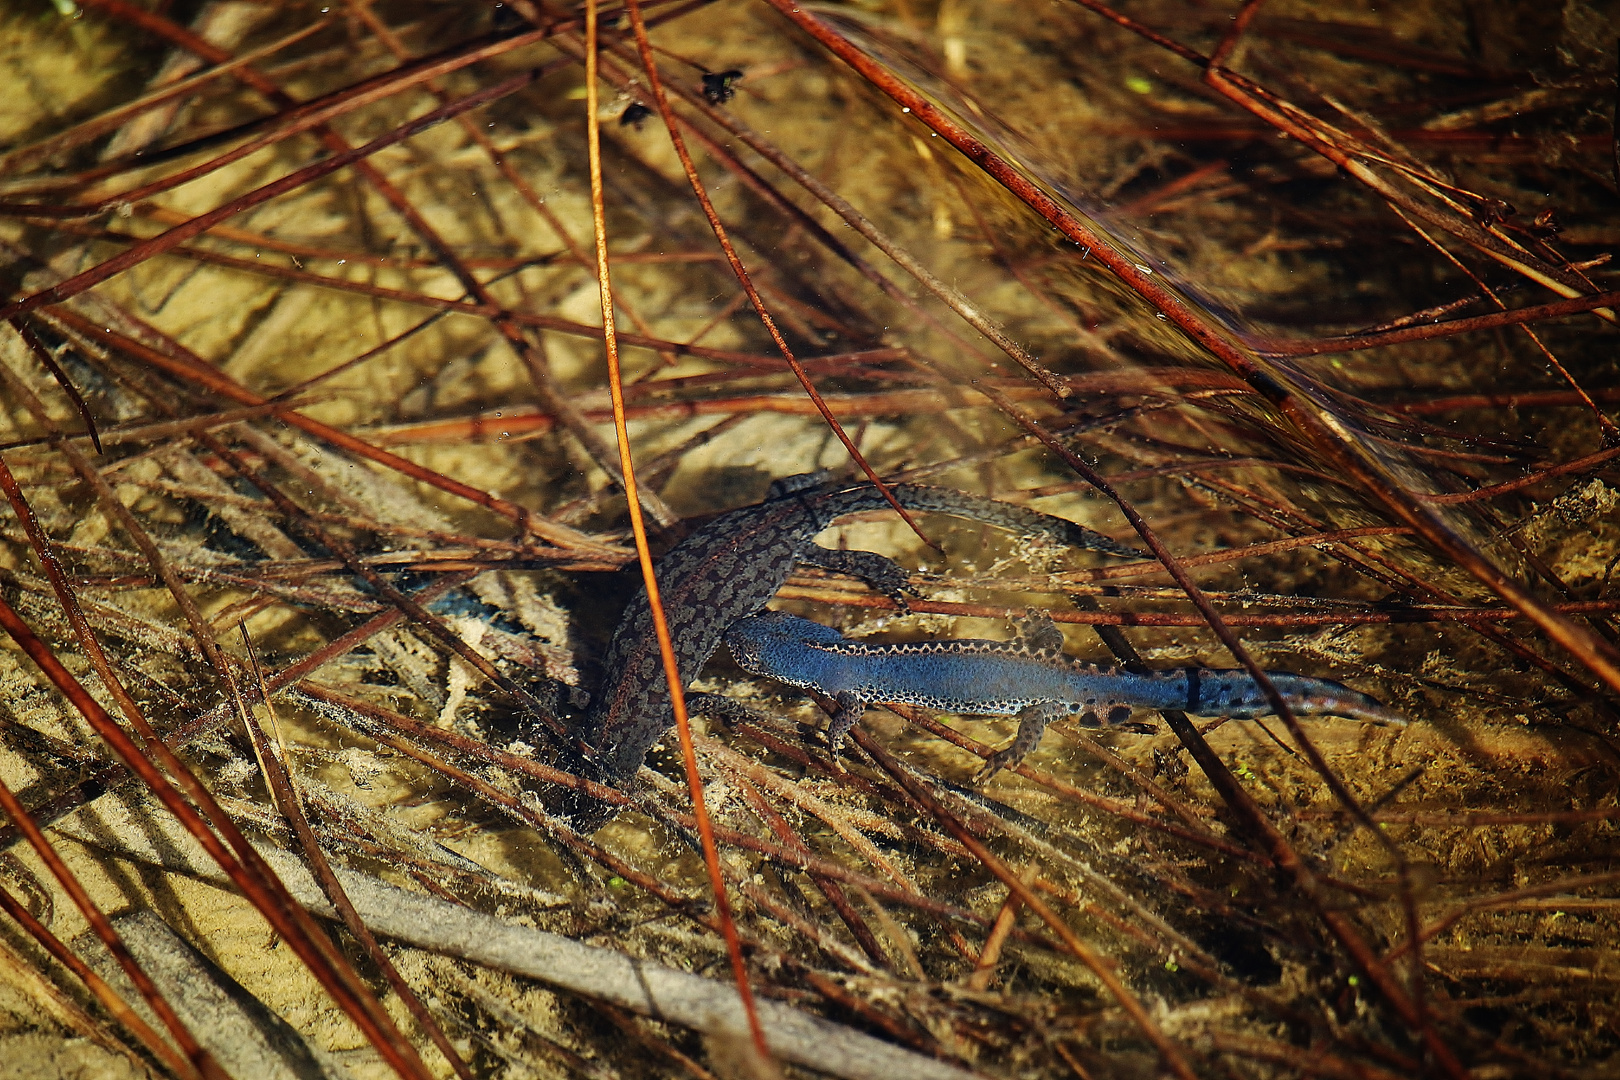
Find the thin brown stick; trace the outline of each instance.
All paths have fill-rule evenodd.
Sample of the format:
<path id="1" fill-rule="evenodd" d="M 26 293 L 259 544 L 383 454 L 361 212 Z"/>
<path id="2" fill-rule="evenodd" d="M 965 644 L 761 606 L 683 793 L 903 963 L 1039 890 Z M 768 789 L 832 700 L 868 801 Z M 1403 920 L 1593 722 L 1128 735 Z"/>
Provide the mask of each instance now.
<path id="1" fill-rule="evenodd" d="M 269 57 L 325 29 L 330 23 L 330 19 L 316 19 L 279 39 L 183 78 L 166 83 L 133 100 L 115 106 L 64 131 L 12 149 L 0 155 L 0 176 L 16 177 L 120 127 L 135 117 L 179 97 L 192 93 L 239 68 Z"/>
<path id="2" fill-rule="evenodd" d="M 525 530 L 560 546 L 603 547 L 583 534 L 537 517 L 525 508 L 428 469 L 331 426 L 309 418 L 295 410 L 279 413 L 288 423 L 332 445 L 483 506 L 520 524 Z M 73 328 L 143 362 L 241 404 L 257 407 L 268 405 L 270 400 L 244 387 L 194 356 L 174 355 L 147 345 L 130 337 L 99 327 L 84 317 L 66 308 L 56 310 L 53 315 Z"/>
<path id="3" fill-rule="evenodd" d="M 303 854 L 326 896 L 356 940 L 458 1077 L 471 1080 L 472 1073 L 431 1013 L 421 1001 L 368 928 L 332 870 L 304 810 L 302 796 L 290 769 L 284 735 L 245 623 L 237 624 L 251 671 L 255 678 L 258 700 L 265 709 L 276 735 L 274 747 L 240 695 L 232 693 L 239 719 L 251 739 L 257 761 L 276 806 L 291 827 Z M 430 1075 L 412 1046 L 405 1041 L 407 1054 L 424 1080 Z"/>
<path id="4" fill-rule="evenodd" d="M 542 72 L 537 69 L 510 78 L 441 107 L 408 122 L 370 142 L 322 160 L 266 184 L 131 248 L 58 284 L 0 307 L 0 318 L 8 320 L 41 307 L 58 304 L 208 230 L 209 227 L 354 164 L 390 146 L 400 143 L 457 115 L 517 92 L 537 80 Z"/>
<path id="5" fill-rule="evenodd" d="M 349 546 L 305 516 L 299 507 L 275 485 L 251 468 L 241 456 L 210 434 L 198 433 L 199 442 L 237 474 L 263 492 L 278 508 L 288 522 L 337 556 L 344 566 L 459 657 L 553 730 L 560 738 L 568 735 L 556 715 L 556 702 L 544 700 L 503 673 L 489 660 L 445 626 L 443 622 L 354 555 Z"/>
<path id="6" fill-rule="evenodd" d="M 791 0 L 766 1 L 929 127 L 1072 240 L 1085 246 L 1093 257 L 1273 403 L 1339 472 L 1413 528 L 1436 548 L 1512 604 L 1615 691 L 1620 691 L 1620 651 L 1585 627 L 1552 610 L 1453 531 L 1450 525 L 1417 497 L 1389 479 L 1377 458 L 1338 415 L 1328 410 L 1301 385 L 1298 375 L 1287 373 L 1234 343 L 1223 329 L 1210 320 L 1088 222 L 1083 221 L 1023 175 L 1019 169 L 978 140 L 938 106 L 902 82 L 816 16 L 792 5 Z M 1504 245 L 1483 230 L 1448 219 L 1450 225 L 1522 270 L 1540 275 L 1537 280 L 1558 280 L 1566 291 L 1587 292 L 1587 288 L 1563 282 L 1563 275 L 1529 268 L 1523 260 L 1496 250 Z M 1237 86 L 1231 73 L 1222 73 L 1215 80 L 1223 90 Z M 1315 145 L 1321 141 L 1290 124 L 1283 128 Z"/>
<path id="7" fill-rule="evenodd" d="M 627 9 L 651 92 L 690 185 L 733 272 L 773 341 L 821 416 L 856 464 L 918 538 L 931 547 L 935 546 L 868 463 L 828 407 L 806 371 L 782 335 L 747 270 L 728 238 L 727 232 L 702 183 L 670 107 L 653 55 L 638 0 L 626 0 Z"/>
<path id="8" fill-rule="evenodd" d="M 625 420 L 605 220 L 600 139 L 597 67 L 597 0 L 586 0 L 586 110 L 592 209 L 600 303 L 618 449 L 638 559 L 666 679 L 709 882 L 715 900 L 719 922 L 760 1068 L 769 1068 L 771 1054 L 759 1016 L 719 860 L 712 821 L 707 813 L 680 673 L 660 596 L 638 498 L 632 452 Z M 646 33 L 633 0 L 630 10 L 641 37 Z"/>
<path id="9" fill-rule="evenodd" d="M 66 668 L 47 645 L 0 599 L 0 625 L 80 712 L 123 763 L 143 781 L 198 840 L 296 952 L 331 995 L 397 1071 L 410 1073 L 400 1051 L 391 1044 L 392 1022 L 343 957 L 293 898 L 199 779 L 159 737 L 110 666 L 49 543 L 5 462 L 0 458 L 0 484 L 27 531 L 81 647 L 141 740 L 131 737 Z M 208 816 L 206 822 L 192 806 Z"/>
<path id="10" fill-rule="evenodd" d="M 839 883 L 823 875 L 812 873 L 811 877 L 867 956 L 879 969 L 888 969 L 891 965 L 888 957 L 873 933 L 848 899 Z M 739 786 L 752 811 L 772 830 L 783 844 L 808 856 L 811 850 L 793 828 L 746 778 L 738 777 Z"/>
<path id="11" fill-rule="evenodd" d="M 1415 341 L 1430 340 L 1513 325 L 1544 321 L 1607 307 L 1620 306 L 1620 291 L 1610 291 L 1543 304 L 1506 310 L 1484 315 L 1456 319 L 1386 331 L 1332 338 L 1297 341 L 1286 341 L 1267 338 L 1250 342 L 1259 353 L 1270 356 L 1311 356 L 1378 348 Z"/>
<path id="12" fill-rule="evenodd" d="M 98 454 L 103 452 L 101 438 L 94 417 L 85 401 L 49 350 L 24 320 L 15 319 L 10 323 L 23 339 L 40 363 L 45 366 L 61 388 L 69 397 L 85 426 L 86 432 Z"/>
<path id="13" fill-rule="evenodd" d="M 104 1006 L 161 1059 L 182 1076 L 211 1080 L 229 1080 L 210 1053 L 198 1042 L 132 954 L 106 916 L 55 849 L 10 786 L 0 778 L 0 808 L 19 831 L 70 898 L 178 1046 L 182 1055 L 176 1055 L 150 1027 L 140 1022 L 121 998 L 68 950 L 51 948 L 51 952 L 74 971 Z M 5 601 L 0 598 L 0 627 L 23 647 L 32 633 Z M 30 932 L 45 929 L 2 887 L 0 893 L 6 911 Z M 33 934 L 44 946 L 56 940 L 46 932 L 45 936 Z"/>
<path id="14" fill-rule="evenodd" d="M 987 990 L 996 973 L 1002 950 L 1016 924 L 1017 917 L 1024 905 L 1017 892 L 1010 891 L 1004 900 L 966 984 L 973 989 L 981 992 Z M 1032 862 L 1021 875 L 1026 885 L 1031 885 L 1036 875 L 1036 867 Z"/>
<path id="15" fill-rule="evenodd" d="M 1165 1036 L 1140 1002 L 1120 980 L 1112 965 L 1086 943 L 1010 868 L 987 848 L 933 797 L 922 783 L 857 726 L 851 736 L 898 783 L 965 847 L 981 865 L 1005 884 L 1038 917 L 1061 938 L 1068 950 L 1090 969 L 1158 1052 L 1167 1067 L 1183 1080 L 1195 1080 L 1196 1076 L 1180 1049 Z"/>
<path id="16" fill-rule="evenodd" d="M 184 616 L 199 650 L 219 677 L 225 678 L 227 662 L 220 651 L 209 626 L 183 582 L 132 512 L 117 496 L 105 479 L 76 447 L 60 438 L 62 433 L 46 412 L 42 403 L 8 367 L 0 364 L 0 381 L 57 443 L 58 448 L 73 469 L 94 491 L 105 515 L 118 523 L 159 579 L 163 581 Z M 41 342 L 18 320 L 13 324 L 32 348 L 44 348 Z"/>
<path id="17" fill-rule="evenodd" d="M 180 1054 L 134 1011 L 109 984 L 43 924 L 4 886 L 0 884 L 0 907 L 55 959 L 75 975 L 109 1014 L 138 1040 L 142 1046 L 175 1075 L 187 1078 L 200 1078 L 201 1074 L 194 1060 Z M 119 950 L 108 949 L 122 967 L 126 956 L 134 963 L 120 939 Z M 116 939 L 116 932 L 101 913 L 101 920 Z M 102 928 L 92 921 L 99 937 Z M 138 990 L 142 983 L 135 981 Z"/>

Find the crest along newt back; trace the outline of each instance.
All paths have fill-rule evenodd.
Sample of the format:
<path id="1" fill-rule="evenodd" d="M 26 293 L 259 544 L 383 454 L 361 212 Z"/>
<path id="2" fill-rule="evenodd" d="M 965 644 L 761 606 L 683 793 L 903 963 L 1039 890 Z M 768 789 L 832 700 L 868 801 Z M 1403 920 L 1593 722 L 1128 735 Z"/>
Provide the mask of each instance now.
<path id="1" fill-rule="evenodd" d="M 1255 680 L 1243 669 L 1176 668 L 1142 673 L 1091 665 L 1062 654 L 1062 636 L 1048 616 L 1037 616 L 1027 640 L 1010 642 L 970 639 L 875 645 L 847 639 L 835 629 L 785 613 L 767 612 L 734 623 L 725 639 L 737 663 L 748 671 L 802 688 L 814 688 L 835 698 L 838 705 L 827 734 L 834 752 L 870 703 L 899 703 L 970 715 L 1018 715 L 1021 727 L 1010 745 L 991 756 L 977 779 L 982 782 L 1001 769 L 1016 765 L 1039 741 L 1048 723 L 1063 714 L 1099 714 L 1122 721 L 1132 707 L 1179 710 L 1196 715 L 1246 719 L 1275 712 Z M 1404 719 L 1372 698 L 1335 682 L 1280 672 L 1266 674 L 1293 711 L 1303 714 L 1329 714 L 1404 725 Z"/>

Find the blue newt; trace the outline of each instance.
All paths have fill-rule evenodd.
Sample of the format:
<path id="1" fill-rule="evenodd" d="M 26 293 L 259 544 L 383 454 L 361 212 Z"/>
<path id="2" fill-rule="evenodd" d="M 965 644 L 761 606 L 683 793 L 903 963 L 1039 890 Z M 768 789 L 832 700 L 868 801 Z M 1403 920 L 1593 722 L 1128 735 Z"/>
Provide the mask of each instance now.
<path id="1" fill-rule="evenodd" d="M 1011 744 L 992 755 L 974 781 L 981 784 L 1003 768 L 1015 766 L 1037 745 L 1049 721 L 1065 715 L 1105 713 L 1110 723 L 1123 722 L 1133 707 L 1178 710 L 1196 715 L 1245 719 L 1274 713 L 1274 709 L 1246 670 L 1185 667 L 1141 673 L 1083 663 L 1062 654 L 1062 634 L 1045 613 L 1031 618 L 1021 640 L 1012 642 L 969 639 L 879 645 L 850 640 L 832 628 L 786 613 L 766 612 L 733 623 L 724 639 L 740 667 L 798 688 L 813 688 L 833 697 L 837 705 L 827 733 L 834 753 L 870 704 L 899 702 L 964 715 L 1017 715 L 1021 725 Z M 1371 697 L 1335 682 L 1280 672 L 1266 674 L 1295 713 L 1337 715 L 1404 726 L 1404 719 Z"/>

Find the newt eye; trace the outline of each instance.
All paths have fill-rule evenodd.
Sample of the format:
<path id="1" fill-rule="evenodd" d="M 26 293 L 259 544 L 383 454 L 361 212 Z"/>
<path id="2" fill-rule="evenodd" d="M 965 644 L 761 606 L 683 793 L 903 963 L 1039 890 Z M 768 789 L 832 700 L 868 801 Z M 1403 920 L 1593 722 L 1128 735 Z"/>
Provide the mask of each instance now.
<path id="1" fill-rule="evenodd" d="M 723 105 L 730 101 L 735 94 L 734 84 L 743 77 L 744 72 L 736 68 L 718 73 L 704 73 L 701 78 L 703 96 L 713 105 Z"/>

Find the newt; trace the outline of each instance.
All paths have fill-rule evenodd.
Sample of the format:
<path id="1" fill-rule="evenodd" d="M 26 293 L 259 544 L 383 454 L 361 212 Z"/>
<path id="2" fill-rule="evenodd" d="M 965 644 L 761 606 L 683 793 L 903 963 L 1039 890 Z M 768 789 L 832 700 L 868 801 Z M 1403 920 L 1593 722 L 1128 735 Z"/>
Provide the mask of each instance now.
<path id="1" fill-rule="evenodd" d="M 813 688 L 832 697 L 837 705 L 827 733 L 834 754 L 870 704 L 909 704 L 962 715 L 1016 715 L 1021 724 L 1010 745 L 992 754 L 974 782 L 982 784 L 1000 770 L 1015 766 L 1038 744 L 1049 722 L 1061 716 L 1079 714 L 1095 723 L 1100 712 L 1115 724 L 1123 721 L 1133 708 L 1173 709 L 1200 716 L 1245 719 L 1274 714 L 1274 708 L 1247 670 L 1180 667 L 1140 673 L 1082 662 L 1062 653 L 1063 636 L 1047 614 L 1036 615 L 1019 641 L 964 639 L 878 645 L 849 639 L 835 629 L 788 613 L 766 612 L 736 621 L 724 637 L 737 663 L 749 672 L 800 688 Z M 1336 682 L 1270 670 L 1267 676 L 1294 713 L 1326 714 L 1405 726 L 1403 718 L 1371 697 Z"/>
<path id="2" fill-rule="evenodd" d="M 843 517 L 890 507 L 883 495 L 872 484 L 827 482 L 825 473 L 810 473 L 776 481 L 764 502 L 725 513 L 679 543 L 654 567 L 682 681 L 694 678 L 719 646 L 730 625 L 761 611 L 800 563 L 857 576 L 904 604 L 908 575 L 901 566 L 876 552 L 828 549 L 813 543 L 815 536 Z M 585 762 L 604 782 L 621 783 L 635 774 L 649 750 L 673 724 L 673 712 L 646 593 L 644 589 L 629 603 L 605 654 L 605 674 L 577 731 L 585 746 Z M 889 489 L 906 510 L 942 514 L 984 523 L 1022 535 L 1132 558 L 1142 558 L 1139 551 L 1068 520 L 1018 506 L 942 487 L 898 483 Z"/>

